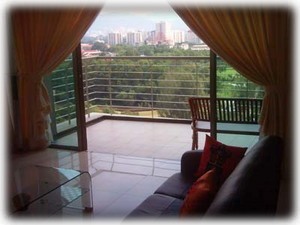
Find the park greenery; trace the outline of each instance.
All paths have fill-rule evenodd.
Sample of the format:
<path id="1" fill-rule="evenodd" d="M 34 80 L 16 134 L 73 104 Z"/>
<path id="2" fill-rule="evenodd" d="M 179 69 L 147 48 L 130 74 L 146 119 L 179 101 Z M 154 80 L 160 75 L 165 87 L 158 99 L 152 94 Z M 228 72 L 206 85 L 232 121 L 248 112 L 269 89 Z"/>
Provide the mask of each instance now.
<path id="1" fill-rule="evenodd" d="M 190 118 L 187 102 L 188 97 L 193 96 L 202 96 L 209 97 L 209 80 L 210 76 L 209 67 L 209 50 L 195 51 L 182 49 L 178 46 L 171 48 L 165 45 L 152 46 L 146 45 L 139 46 L 119 45 L 108 47 L 101 43 L 99 43 L 92 48 L 101 51 L 102 57 L 109 53 L 119 56 L 135 56 L 135 58 L 121 58 L 105 57 L 83 58 L 82 63 L 85 98 L 85 105 L 88 112 L 94 111 L 105 113 L 122 113 L 128 115 L 138 115 L 138 111 L 147 111 L 156 110 L 159 117 L 178 118 Z M 47 78 L 46 82 L 49 91 L 54 103 L 53 111 L 55 111 L 56 123 L 69 119 L 70 112 L 75 112 L 74 82 L 71 57 L 68 58 Z M 222 60 L 218 57 L 217 62 L 217 97 L 240 98 L 263 98 L 263 93 L 262 88 L 246 79 Z M 190 57 L 183 59 L 161 59 L 149 58 L 148 57 L 171 56 Z M 76 114 L 72 113 L 71 119 Z"/>

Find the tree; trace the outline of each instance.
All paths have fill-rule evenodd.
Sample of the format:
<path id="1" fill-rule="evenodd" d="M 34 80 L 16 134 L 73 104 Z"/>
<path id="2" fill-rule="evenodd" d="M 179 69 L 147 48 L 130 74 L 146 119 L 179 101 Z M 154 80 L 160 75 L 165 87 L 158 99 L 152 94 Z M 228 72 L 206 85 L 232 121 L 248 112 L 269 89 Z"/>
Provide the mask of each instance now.
<path id="1" fill-rule="evenodd" d="M 150 56 L 154 56 L 154 46 L 142 45 L 143 46 L 139 46 L 138 49 L 139 55 Z"/>
<path id="2" fill-rule="evenodd" d="M 201 73 L 195 66 L 195 62 L 191 60 L 181 61 L 183 60 L 177 61 L 175 60 L 174 62 L 170 61 L 168 63 L 170 66 L 168 70 L 163 73 L 159 80 L 158 84 L 159 90 L 159 94 L 157 98 L 157 107 L 160 108 L 159 112 L 160 116 L 164 117 L 175 118 L 182 118 L 189 119 L 190 117 L 189 109 L 187 104 L 188 100 L 188 97 L 197 95 L 198 96 L 207 96 L 208 92 L 206 88 L 209 79 L 210 78 L 206 75 L 208 71 Z"/>
<path id="3" fill-rule="evenodd" d="M 104 52 L 108 51 L 108 48 L 106 44 L 104 43 L 99 42 L 95 42 L 92 47 L 92 50 L 98 50 Z"/>
<path id="4" fill-rule="evenodd" d="M 263 89 L 262 87 L 255 84 L 240 74 L 230 66 L 222 60 L 218 60 L 217 63 L 217 97 L 240 98 L 262 98 L 263 96 Z"/>

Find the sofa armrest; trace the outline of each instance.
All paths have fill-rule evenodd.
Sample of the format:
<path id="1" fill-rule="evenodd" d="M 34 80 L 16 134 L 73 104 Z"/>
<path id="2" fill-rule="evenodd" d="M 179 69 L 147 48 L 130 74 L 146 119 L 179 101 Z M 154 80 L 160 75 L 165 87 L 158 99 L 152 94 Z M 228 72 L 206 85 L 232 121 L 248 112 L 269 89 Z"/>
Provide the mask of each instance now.
<path id="1" fill-rule="evenodd" d="M 196 173 L 199 166 L 203 150 L 191 150 L 184 153 L 181 158 L 181 173 L 186 177 L 192 177 Z"/>

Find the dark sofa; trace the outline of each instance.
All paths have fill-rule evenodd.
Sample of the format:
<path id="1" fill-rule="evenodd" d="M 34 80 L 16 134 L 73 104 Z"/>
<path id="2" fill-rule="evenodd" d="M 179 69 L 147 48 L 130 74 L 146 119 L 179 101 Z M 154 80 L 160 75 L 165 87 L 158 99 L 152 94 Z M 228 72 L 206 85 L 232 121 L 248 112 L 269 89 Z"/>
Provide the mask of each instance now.
<path id="1" fill-rule="evenodd" d="M 238 216 L 275 216 L 277 203 L 280 181 L 280 172 L 281 156 L 283 145 L 281 138 L 274 136 L 268 136 L 259 140 L 252 148 L 247 150 L 244 157 L 220 188 L 205 214 L 199 216 L 203 217 Z M 181 172 L 175 174 L 166 180 L 158 189 L 127 216 L 127 219 L 146 217 L 153 218 L 174 218 L 179 217 L 179 213 L 186 194 L 196 178 L 193 175 L 197 170 L 202 152 L 201 150 L 186 151 L 182 156 L 181 161 Z"/>

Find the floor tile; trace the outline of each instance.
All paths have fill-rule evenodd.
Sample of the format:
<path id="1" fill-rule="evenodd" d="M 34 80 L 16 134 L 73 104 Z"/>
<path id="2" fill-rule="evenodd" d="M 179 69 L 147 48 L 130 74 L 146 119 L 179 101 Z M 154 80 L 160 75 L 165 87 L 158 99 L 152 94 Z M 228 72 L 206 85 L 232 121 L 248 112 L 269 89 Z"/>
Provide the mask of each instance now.
<path id="1" fill-rule="evenodd" d="M 93 191 L 93 216 L 98 216 L 108 207 L 115 201 L 121 197 L 122 195 L 121 193 L 117 193 L 108 191 L 94 190 Z"/>
<path id="2" fill-rule="evenodd" d="M 126 194 L 128 194 L 136 196 L 140 196 L 146 198 L 150 195 L 154 193 L 155 191 L 155 190 L 168 178 L 164 177 L 147 176 L 144 178 L 127 192 Z"/>
<path id="3" fill-rule="evenodd" d="M 142 197 L 128 194 L 122 196 L 116 200 L 111 203 L 111 204 L 98 214 L 95 214 L 94 217 L 107 218 L 118 219 L 121 221 L 136 207 L 145 199 L 143 195 Z"/>
<path id="4" fill-rule="evenodd" d="M 142 179 L 144 176 L 140 175 L 136 175 L 123 173 L 119 173 L 113 172 L 105 171 L 93 178 L 93 191 L 99 190 L 104 191 L 118 193 L 124 193 L 126 192 Z"/>

